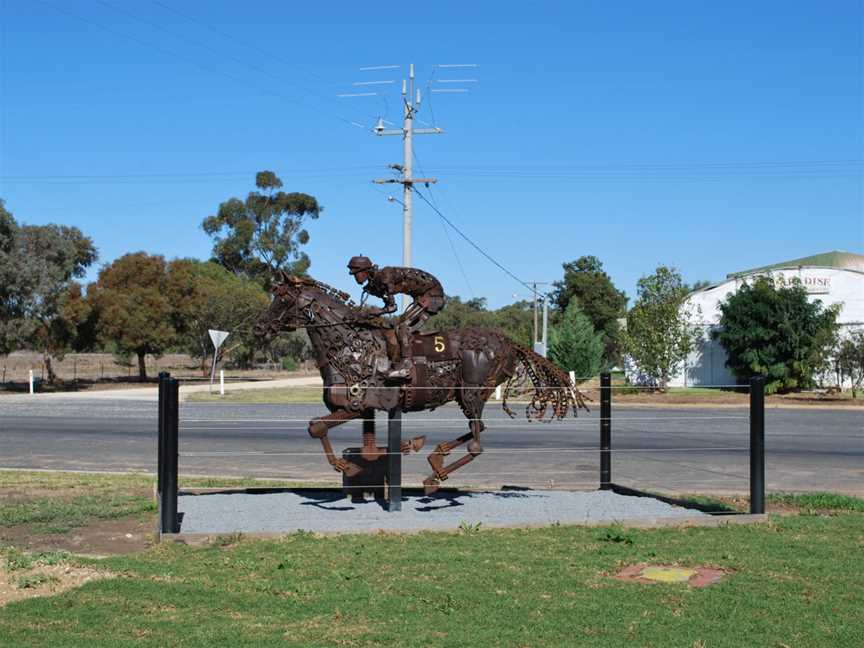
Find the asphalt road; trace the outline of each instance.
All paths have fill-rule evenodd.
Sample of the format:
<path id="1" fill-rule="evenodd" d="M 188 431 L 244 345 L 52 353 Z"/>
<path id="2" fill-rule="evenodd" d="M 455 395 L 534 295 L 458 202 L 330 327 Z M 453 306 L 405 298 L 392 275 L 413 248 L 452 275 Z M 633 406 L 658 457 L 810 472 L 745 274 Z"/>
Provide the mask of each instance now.
<path id="1" fill-rule="evenodd" d="M 673 492 L 748 493 L 748 413 L 746 409 L 638 408 L 613 408 L 613 481 L 627 486 Z M 156 441 L 156 403 L 139 401 L 35 399 L 0 398 L 0 467 L 93 471 L 155 471 Z M 323 413 L 323 407 L 308 405 L 251 405 L 185 404 L 181 406 L 180 458 L 181 474 L 272 477 L 307 480 L 331 480 L 338 477 L 325 462 L 319 443 L 306 434 L 307 419 Z M 451 477 L 451 485 L 510 485 L 596 488 L 599 477 L 599 406 L 575 419 L 544 424 L 506 418 L 497 402 L 487 406 L 483 456 Z M 828 490 L 864 495 L 864 412 L 845 410 L 770 409 L 766 411 L 767 488 L 772 491 Z M 435 412 L 405 415 L 403 437 L 425 434 L 428 442 L 421 454 L 407 456 L 402 464 L 406 482 L 418 482 L 430 472 L 424 455 L 437 443 L 461 435 L 468 427 L 458 408 L 444 407 Z M 330 432 L 337 451 L 360 443 L 360 423 L 350 422 Z M 386 417 L 379 414 L 379 443 L 386 443 Z"/>

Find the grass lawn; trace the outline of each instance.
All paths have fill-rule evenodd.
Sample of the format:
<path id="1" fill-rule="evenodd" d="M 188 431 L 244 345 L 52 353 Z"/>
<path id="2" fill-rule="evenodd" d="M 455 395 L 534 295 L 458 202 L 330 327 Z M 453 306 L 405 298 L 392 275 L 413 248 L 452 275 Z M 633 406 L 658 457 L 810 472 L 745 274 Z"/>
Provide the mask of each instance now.
<path id="1" fill-rule="evenodd" d="M 678 406 L 682 405 L 711 407 L 716 405 L 747 407 L 749 402 L 749 393 L 730 390 L 694 387 L 682 388 L 673 387 L 663 393 L 621 385 L 613 393 L 613 402 L 621 406 L 636 405 Z M 203 392 L 187 394 L 186 402 L 208 402 L 260 404 L 322 404 L 322 387 L 300 386 L 297 387 L 228 391 L 224 396 Z M 766 405 L 771 406 L 812 406 L 817 405 L 840 406 L 864 406 L 864 399 L 852 399 L 850 393 L 845 393 L 828 397 L 809 393 L 766 396 Z M 594 404 L 599 407 L 599 393 L 594 381 L 579 387 L 594 400 Z M 517 399 L 512 403 L 524 402 Z"/>
<path id="2" fill-rule="evenodd" d="M 186 402 L 219 402 L 256 404 L 303 403 L 322 403 L 323 388 L 319 386 L 299 386 L 295 387 L 229 391 L 226 387 L 226 392 L 223 397 L 217 393 L 196 392 L 186 395 Z"/>
<path id="3" fill-rule="evenodd" d="M 133 517 L 149 521 L 157 510 L 154 495 L 154 477 L 144 474 L 74 473 L 69 472 L 9 471 L 0 470 L 0 544 L 9 538 L 9 529 L 25 531 L 30 535 L 62 534 L 98 521 L 116 520 Z M 180 488 L 271 486 L 295 487 L 309 485 L 301 482 L 287 482 L 271 480 L 183 477 L 180 481 Z"/>
<path id="4" fill-rule="evenodd" d="M 203 548 L 164 544 L 137 553 L 92 559 L 51 552 L 26 554 L 16 549 L 3 549 L 2 572 L 9 588 L 54 588 L 65 570 L 81 575 L 75 587 L 51 596 L 19 600 L 0 608 L 0 646 L 598 646 L 775 647 L 864 645 L 864 501 L 856 498 L 815 494 L 771 496 L 768 502 L 793 514 L 772 516 L 769 523 L 750 526 L 642 530 L 556 526 L 531 530 L 490 530 L 466 528 L 460 533 L 322 537 L 302 532 L 274 542 L 227 537 Z M 140 515 L 153 484 L 149 477 L 0 472 L 3 500 L 0 533 L 9 525 L 86 524 L 96 510 L 78 504 L 81 496 L 120 502 L 111 514 Z M 637 563 L 716 567 L 730 571 L 724 580 L 701 590 L 682 584 L 644 584 L 610 579 L 619 569 Z M 31 507 L 7 513 L 9 487 L 18 487 L 17 505 Z M 241 485 L 235 481 L 202 480 L 186 485 Z M 65 504 L 76 511 L 74 521 L 60 513 Z M 100 572 L 113 578 L 88 580 Z"/>

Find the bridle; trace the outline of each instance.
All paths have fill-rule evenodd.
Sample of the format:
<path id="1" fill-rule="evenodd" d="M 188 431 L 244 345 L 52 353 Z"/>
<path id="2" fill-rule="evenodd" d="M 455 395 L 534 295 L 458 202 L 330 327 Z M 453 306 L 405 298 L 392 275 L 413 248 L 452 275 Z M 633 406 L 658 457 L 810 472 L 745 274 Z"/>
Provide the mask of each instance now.
<path id="1" fill-rule="evenodd" d="M 355 317 L 334 322 L 314 323 L 315 317 L 315 311 L 313 305 L 313 300 L 309 297 L 306 305 L 300 305 L 299 301 L 304 292 L 301 288 L 295 295 L 293 307 L 284 307 L 280 313 L 270 325 L 271 330 L 282 330 L 286 328 L 294 329 L 301 328 L 324 328 L 348 325 L 368 321 L 377 316 L 373 315 L 366 317 Z M 305 321 L 300 320 L 286 321 L 288 317 L 292 317 L 299 314 L 299 312 L 305 313 Z M 274 298 L 285 301 L 283 294 L 286 290 L 283 284 L 283 291 L 274 291 Z"/>

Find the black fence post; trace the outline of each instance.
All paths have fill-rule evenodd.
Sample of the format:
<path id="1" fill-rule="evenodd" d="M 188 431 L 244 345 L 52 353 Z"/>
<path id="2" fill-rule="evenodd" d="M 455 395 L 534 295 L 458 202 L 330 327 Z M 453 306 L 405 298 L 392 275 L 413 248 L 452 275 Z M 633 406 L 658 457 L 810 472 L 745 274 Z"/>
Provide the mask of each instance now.
<path id="1" fill-rule="evenodd" d="M 165 466 L 164 457 L 165 432 L 164 427 L 164 413 L 166 401 L 165 394 L 165 386 L 170 374 L 166 372 L 161 372 L 158 378 L 158 425 L 157 458 L 157 483 L 156 487 L 157 503 L 161 501 L 161 495 L 164 483 L 164 470 Z M 161 529 L 161 517 L 160 519 L 160 531 Z"/>
<path id="2" fill-rule="evenodd" d="M 163 379 L 160 373 L 160 403 L 159 408 L 160 430 L 158 491 L 159 529 L 161 533 L 175 533 L 179 531 L 177 510 L 178 506 L 178 466 L 179 398 L 179 381 L 175 378 L 171 378 L 166 374 Z"/>
<path id="3" fill-rule="evenodd" d="M 765 376 L 756 375 L 751 377 L 750 382 L 750 513 L 755 514 L 763 514 L 765 510 L 765 460 L 764 437 L 765 426 L 764 417 L 764 400 Z"/>
<path id="4" fill-rule="evenodd" d="M 611 464 L 611 406 L 612 402 L 611 383 L 611 375 L 608 371 L 600 374 L 600 450 L 600 490 L 612 490 Z"/>
<path id="5" fill-rule="evenodd" d="M 387 489 L 388 511 L 392 512 L 401 511 L 402 505 L 402 455 L 401 450 L 402 440 L 401 409 L 393 408 L 388 413 L 387 478 Z"/>

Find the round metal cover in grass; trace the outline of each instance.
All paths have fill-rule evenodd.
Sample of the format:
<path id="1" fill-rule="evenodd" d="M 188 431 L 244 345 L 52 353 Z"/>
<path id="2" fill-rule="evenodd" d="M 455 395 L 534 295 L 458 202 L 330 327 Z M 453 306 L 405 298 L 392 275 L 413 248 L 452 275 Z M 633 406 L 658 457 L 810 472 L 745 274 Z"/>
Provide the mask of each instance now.
<path id="1" fill-rule="evenodd" d="M 724 570 L 703 567 L 687 568 L 676 566 L 638 564 L 627 567 L 615 575 L 616 579 L 649 583 L 684 583 L 696 587 L 703 587 L 718 582 L 727 574 Z"/>

